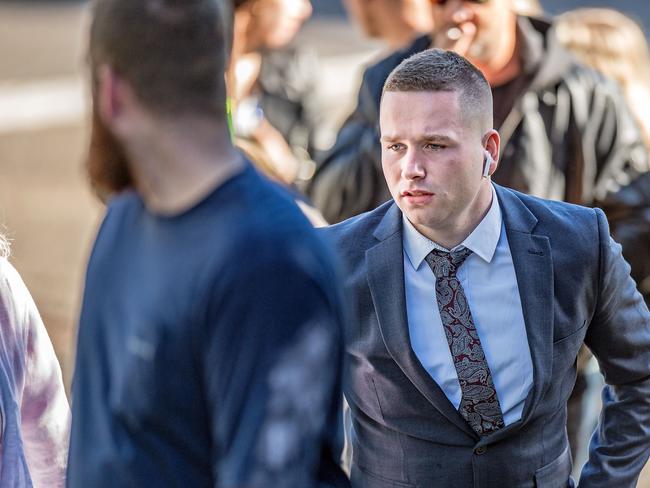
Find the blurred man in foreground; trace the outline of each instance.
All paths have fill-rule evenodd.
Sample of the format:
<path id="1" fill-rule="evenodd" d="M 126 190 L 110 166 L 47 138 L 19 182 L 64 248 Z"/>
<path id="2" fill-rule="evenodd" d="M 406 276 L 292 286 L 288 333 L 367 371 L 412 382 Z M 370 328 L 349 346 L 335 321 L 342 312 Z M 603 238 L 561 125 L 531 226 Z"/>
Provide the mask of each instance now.
<path id="1" fill-rule="evenodd" d="M 347 480 L 337 465 L 340 454 L 341 303 L 330 255 L 288 195 L 261 177 L 232 146 L 227 124 L 224 74 L 229 50 L 230 2 L 215 0 L 97 0 L 94 5 L 90 49 L 96 131 L 89 163 L 94 186 L 113 196 L 90 258 L 79 328 L 68 483 L 72 487 L 159 486 L 224 487 L 346 487 Z"/>

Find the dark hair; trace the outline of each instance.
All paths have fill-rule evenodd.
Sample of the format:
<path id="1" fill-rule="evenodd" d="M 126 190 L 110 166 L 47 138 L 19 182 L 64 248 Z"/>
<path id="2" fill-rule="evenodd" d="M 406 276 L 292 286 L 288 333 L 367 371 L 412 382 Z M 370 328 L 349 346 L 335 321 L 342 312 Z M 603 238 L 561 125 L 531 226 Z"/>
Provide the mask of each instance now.
<path id="1" fill-rule="evenodd" d="M 224 75 L 231 47 L 232 11 L 230 0 L 95 0 L 90 37 L 89 55 L 94 79 L 98 65 L 107 64 L 127 80 L 142 103 L 151 110 L 161 114 L 175 116 L 188 113 L 196 113 L 210 116 L 225 117 L 226 93 Z"/>
<path id="2" fill-rule="evenodd" d="M 485 122 L 492 128 L 493 122 L 493 115 L 492 94 L 489 84 L 481 71 L 463 57 L 454 52 L 436 48 L 432 48 L 416 54 L 402 61 L 389 75 L 383 86 L 383 92 L 440 91 L 459 92 L 459 101 L 465 114 L 471 118 L 476 118 L 477 114 L 486 116 Z"/>

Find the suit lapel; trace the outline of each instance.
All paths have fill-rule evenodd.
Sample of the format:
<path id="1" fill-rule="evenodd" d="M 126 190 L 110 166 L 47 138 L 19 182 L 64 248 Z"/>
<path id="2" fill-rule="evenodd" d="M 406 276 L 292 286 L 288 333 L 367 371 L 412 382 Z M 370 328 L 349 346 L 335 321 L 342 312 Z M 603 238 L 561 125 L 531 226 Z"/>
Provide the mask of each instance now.
<path id="1" fill-rule="evenodd" d="M 550 244 L 547 236 L 532 234 L 538 220 L 515 194 L 495 185 L 503 215 L 505 227 L 517 280 L 527 335 L 533 366 L 533 386 L 526 400 L 521 422 L 522 425 L 530 418 L 543 393 L 547 389 L 551 375 L 552 358 L 554 291 L 553 267 Z"/>
<path id="2" fill-rule="evenodd" d="M 442 390 L 426 371 L 417 358 L 411 346 L 407 322 L 404 278 L 401 211 L 394 203 L 389 209 L 373 235 L 381 242 L 366 251 L 366 262 L 369 286 L 377 316 L 381 334 L 387 349 L 393 359 L 403 372 L 416 387 L 448 420 L 473 437 L 474 433 L 447 398 Z"/>

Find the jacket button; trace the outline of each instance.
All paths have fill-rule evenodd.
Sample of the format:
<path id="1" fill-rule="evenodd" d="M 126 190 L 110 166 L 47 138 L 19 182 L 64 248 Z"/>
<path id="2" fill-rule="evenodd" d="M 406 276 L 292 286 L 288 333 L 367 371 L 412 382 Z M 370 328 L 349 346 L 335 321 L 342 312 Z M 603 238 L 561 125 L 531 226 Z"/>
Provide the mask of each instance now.
<path id="1" fill-rule="evenodd" d="M 480 446 L 474 450 L 474 453 L 477 455 L 482 455 L 486 453 L 487 452 L 487 448 L 484 446 Z"/>

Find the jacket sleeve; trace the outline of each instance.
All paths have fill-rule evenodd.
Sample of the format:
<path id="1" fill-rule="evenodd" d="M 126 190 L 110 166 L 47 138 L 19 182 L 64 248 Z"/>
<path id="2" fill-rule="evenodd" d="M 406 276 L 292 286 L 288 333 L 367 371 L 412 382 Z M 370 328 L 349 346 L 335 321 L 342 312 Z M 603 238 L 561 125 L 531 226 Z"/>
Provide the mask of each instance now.
<path id="1" fill-rule="evenodd" d="M 635 177 L 649 169 L 648 154 L 639 129 L 631 113 L 619 86 L 615 82 L 592 70 L 576 64 L 564 83 L 570 94 L 575 127 L 569 129 L 580 133 L 577 159 L 584 161 L 573 169 L 581 178 L 576 177 L 573 183 L 577 203 L 599 206 L 607 197 L 628 185 Z"/>
<path id="2" fill-rule="evenodd" d="M 588 462 L 583 469 L 580 481 L 580 487 L 633 487 L 650 454 L 648 447 L 650 440 L 650 313 L 629 274 L 630 268 L 622 257 L 621 248 L 609 235 L 609 229 L 603 213 L 596 209 L 600 241 L 599 286 L 596 308 L 585 341 L 598 360 L 606 382 L 603 392 L 603 404 L 600 422 L 591 442 Z"/>
<path id="3" fill-rule="evenodd" d="M 299 260 L 277 251 L 278 256 L 252 255 L 245 268 L 224 272 L 228 278 L 216 286 L 209 313 L 207 334 L 204 341 L 203 368 L 214 449 L 212 463 L 214 475 L 221 487 L 275 487 L 300 488 L 349 486 L 338 464 L 342 445 L 340 412 L 342 397 L 340 379 L 343 352 L 342 329 L 338 311 L 319 283 L 299 265 Z"/>
<path id="4" fill-rule="evenodd" d="M 573 87 L 576 121 L 582 136 L 581 152 L 584 159 L 581 182 L 583 194 L 581 202 L 603 208 L 608 218 L 612 234 L 623 247 L 623 254 L 632 266 L 632 273 L 647 301 L 650 299 L 650 283 L 643 285 L 643 280 L 650 280 L 650 181 L 648 153 L 637 125 L 618 86 L 613 82 L 592 71 L 582 70 L 575 74 L 575 78 L 569 87 Z M 577 86 L 582 86 L 585 97 L 576 96 Z"/>
<path id="5" fill-rule="evenodd" d="M 647 305 L 650 306 L 650 172 L 644 172 L 633 179 L 629 184 L 622 187 L 616 192 L 609 195 L 603 204 L 612 226 L 612 233 L 622 246 L 625 259 L 630 263 L 632 278 L 636 281 L 638 289 L 643 295 Z"/>
<path id="6" fill-rule="evenodd" d="M 357 106 L 340 130 L 333 148 L 328 151 L 319 163 L 318 168 L 307 190 L 310 197 L 323 214 L 326 220 L 331 223 L 336 223 L 358 214 L 369 211 L 390 198 L 381 167 L 381 148 L 379 142 L 379 137 L 377 104 L 364 75 L 364 81 L 361 86 Z"/>
<path id="7" fill-rule="evenodd" d="M 15 325 L 19 329 L 22 342 L 21 351 L 23 386 L 18 396 L 20 403 L 21 435 L 25 453 L 34 487 L 64 487 L 70 424 L 70 411 L 64 389 L 61 372 L 52 344 L 35 304 L 30 294 L 18 273 L 4 258 L 1 265 L 11 290 L 1 290 L 10 294 L 18 312 L 16 316 L 20 322 Z"/>

